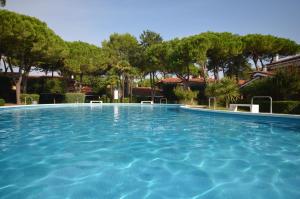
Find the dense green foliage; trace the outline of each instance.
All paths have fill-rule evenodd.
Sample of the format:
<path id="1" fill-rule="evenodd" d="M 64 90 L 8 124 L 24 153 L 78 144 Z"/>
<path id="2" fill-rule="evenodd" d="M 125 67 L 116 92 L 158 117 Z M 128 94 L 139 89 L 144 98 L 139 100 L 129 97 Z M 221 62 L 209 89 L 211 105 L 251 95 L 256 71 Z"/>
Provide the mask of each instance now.
<path id="1" fill-rule="evenodd" d="M 216 97 L 218 101 L 219 100 L 223 101 L 226 105 L 227 108 L 228 106 L 230 104 L 228 103 L 237 101 L 240 95 L 239 90 L 239 88 L 235 80 L 230 78 L 224 78 L 220 80 L 220 81 L 208 84 L 205 91 L 206 95 L 210 97 Z"/>
<path id="2" fill-rule="evenodd" d="M 246 55 L 253 60 L 254 64 L 255 64 L 256 70 L 259 70 L 259 66 L 258 61 L 260 61 L 262 69 L 264 66 L 265 68 L 265 63 L 271 63 L 274 59 L 276 55 L 280 55 L 284 56 L 294 54 L 298 51 L 299 51 L 299 45 L 293 41 L 284 38 L 280 38 L 270 35 L 253 34 L 249 34 L 245 36 L 242 39 L 245 45 L 244 51 L 245 55 Z"/>
<path id="3" fill-rule="evenodd" d="M 20 99 L 21 97 L 21 103 L 24 104 L 31 104 L 35 101 L 37 103 L 39 103 L 39 98 L 41 97 L 37 94 L 21 94 Z"/>
<path id="4" fill-rule="evenodd" d="M 96 46 L 84 42 L 78 41 L 74 41 L 76 42 L 67 42 L 68 47 L 69 49 L 69 53 L 66 57 L 64 61 L 65 66 L 64 69 L 65 70 L 72 74 L 89 74 L 97 72 L 102 69 L 103 71 L 105 68 L 103 61 L 103 54 L 100 48 Z"/>
<path id="5" fill-rule="evenodd" d="M 4 106 L 5 104 L 5 100 L 1 98 L 0 99 L 0 106 Z"/>
<path id="6" fill-rule="evenodd" d="M 253 96 L 263 95 L 264 96 L 269 96 L 273 97 L 274 100 L 298 100 L 300 96 L 300 76 L 296 73 L 289 73 L 281 71 L 280 71 L 273 77 L 266 78 L 259 80 L 253 82 L 246 86 L 242 89 L 242 93 L 246 96 L 245 97 L 251 98 Z"/>
<path id="7" fill-rule="evenodd" d="M 198 93 L 197 91 L 187 90 L 183 87 L 182 86 L 178 86 L 173 90 L 175 95 L 179 101 L 181 103 L 188 104 L 192 104 L 194 103 L 194 99 L 197 97 Z"/>
<path id="8" fill-rule="evenodd" d="M 84 103 L 85 101 L 85 95 L 82 93 L 66 93 L 65 96 L 65 102 L 68 103 Z"/>
<path id="9" fill-rule="evenodd" d="M 67 85 L 66 86 L 66 81 L 65 81 L 61 79 L 46 79 L 45 81 L 45 85 L 44 92 L 53 93 L 61 93 L 59 94 L 65 93 Z"/>
<path id="10" fill-rule="evenodd" d="M 26 83 L 27 77 L 32 67 L 42 67 L 48 63 L 57 63 L 61 61 L 63 57 L 67 52 L 65 44 L 63 40 L 55 34 L 52 30 L 48 28 L 46 24 L 35 18 L 0 9 L 0 32 L 1 30 L 0 39 L 0 54 L 5 56 L 5 60 L 11 71 L 13 66 L 18 66 L 19 70 L 18 75 L 14 79 L 16 86 L 17 103 L 20 104 L 20 100 L 21 86 L 23 86 L 23 92 L 26 92 Z"/>
<path id="11" fill-rule="evenodd" d="M 273 108 L 273 113 L 277 113 L 292 114 L 300 114 L 300 101 L 273 101 L 273 105 L 272 110 Z M 260 102 L 259 104 L 260 108 L 260 112 L 269 112 L 270 110 L 270 103 L 268 102 Z"/>

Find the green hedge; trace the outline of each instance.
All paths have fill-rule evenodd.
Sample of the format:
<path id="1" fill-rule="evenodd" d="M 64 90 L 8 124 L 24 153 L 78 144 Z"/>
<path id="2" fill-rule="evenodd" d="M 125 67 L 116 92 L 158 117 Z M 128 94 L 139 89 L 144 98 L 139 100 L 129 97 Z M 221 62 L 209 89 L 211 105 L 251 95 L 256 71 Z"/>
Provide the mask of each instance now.
<path id="1" fill-rule="evenodd" d="M 21 103 L 24 104 L 25 104 L 25 97 L 26 99 L 26 104 L 32 104 L 33 101 L 36 101 L 38 104 L 39 102 L 40 95 L 36 94 L 21 94 L 20 99 L 21 97 Z"/>
<path id="2" fill-rule="evenodd" d="M 273 113 L 277 113 L 292 114 L 300 114 L 300 101 L 273 101 Z M 263 102 L 259 103 L 254 103 L 260 105 L 260 112 L 269 112 L 270 110 L 270 103 L 268 102 Z"/>
<path id="3" fill-rule="evenodd" d="M 84 103 L 85 101 L 85 94 L 81 93 L 66 93 L 65 96 L 65 102 L 68 103 Z"/>
<path id="4" fill-rule="evenodd" d="M 0 98 L 0 106 L 4 106 L 5 104 L 5 100 Z"/>

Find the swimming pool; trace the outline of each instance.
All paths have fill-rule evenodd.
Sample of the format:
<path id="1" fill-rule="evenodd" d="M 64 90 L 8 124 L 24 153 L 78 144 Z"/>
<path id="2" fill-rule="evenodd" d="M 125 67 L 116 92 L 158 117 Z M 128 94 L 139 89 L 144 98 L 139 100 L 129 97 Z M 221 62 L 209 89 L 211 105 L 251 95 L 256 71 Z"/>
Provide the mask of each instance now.
<path id="1" fill-rule="evenodd" d="M 29 198 L 46 199 L 67 198 L 71 199 L 118 198 L 150 198 L 194 198 L 224 199 L 280 198 L 295 199 L 300 197 L 300 120 L 296 119 L 235 115 L 185 110 L 178 106 L 124 105 L 63 105 L 59 106 L 35 106 L 28 108 L 0 109 L 0 199 Z"/>

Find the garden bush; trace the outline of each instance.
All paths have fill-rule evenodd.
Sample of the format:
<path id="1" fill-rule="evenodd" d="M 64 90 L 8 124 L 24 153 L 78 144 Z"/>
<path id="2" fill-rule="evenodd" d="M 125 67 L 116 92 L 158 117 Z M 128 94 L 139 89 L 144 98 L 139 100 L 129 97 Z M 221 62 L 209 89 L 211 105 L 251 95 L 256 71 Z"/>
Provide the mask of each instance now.
<path id="1" fill-rule="evenodd" d="M 182 87 L 183 86 L 178 86 L 174 89 L 174 93 L 177 98 L 178 99 L 180 103 L 187 104 L 194 104 L 194 101 L 193 100 L 197 97 L 198 93 L 197 91 L 188 90 Z"/>
<path id="2" fill-rule="evenodd" d="M 123 103 L 129 103 L 130 99 L 127 97 L 128 98 L 123 98 Z"/>
<path id="3" fill-rule="evenodd" d="M 68 103 L 84 103 L 85 101 L 85 94 L 81 93 L 66 93 L 65 96 L 65 102 Z"/>
<path id="4" fill-rule="evenodd" d="M 0 98 L 0 106 L 4 106 L 5 104 L 5 100 Z"/>
<path id="5" fill-rule="evenodd" d="M 23 104 L 32 104 L 34 100 L 35 101 L 37 102 L 35 103 L 39 103 L 39 101 L 40 95 L 38 94 L 21 94 L 20 99 L 21 97 L 21 103 Z M 26 100 L 26 103 L 25 102 Z"/>
<path id="6" fill-rule="evenodd" d="M 292 114 L 300 114 L 300 101 L 273 101 L 273 113 L 277 113 Z M 270 103 L 268 102 L 262 102 L 258 103 L 255 103 L 260 105 L 260 112 L 269 112 L 270 110 Z"/>
<path id="7" fill-rule="evenodd" d="M 279 70 L 274 77 L 264 78 L 260 80 L 255 81 L 246 86 L 241 89 L 241 91 L 246 98 L 251 98 L 251 96 L 272 96 L 273 99 L 278 101 L 283 100 L 287 101 L 288 100 L 298 100 L 300 96 L 300 76 L 296 73 L 287 73 L 280 71 Z"/>

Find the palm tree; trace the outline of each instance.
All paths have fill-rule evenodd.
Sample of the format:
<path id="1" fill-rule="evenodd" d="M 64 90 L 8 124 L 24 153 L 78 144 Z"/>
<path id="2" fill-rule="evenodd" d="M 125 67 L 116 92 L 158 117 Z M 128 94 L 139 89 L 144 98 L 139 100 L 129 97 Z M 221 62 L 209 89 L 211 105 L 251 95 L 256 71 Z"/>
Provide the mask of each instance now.
<path id="1" fill-rule="evenodd" d="M 220 95 L 220 98 L 224 100 L 226 104 L 226 108 L 228 108 L 230 102 L 234 102 L 235 101 L 240 97 L 239 88 L 235 80 L 234 79 L 225 77 L 220 81 L 220 85 L 218 93 L 219 91 Z"/>
<path id="2" fill-rule="evenodd" d="M 231 78 L 226 77 L 217 82 L 211 83 L 208 84 L 205 90 L 205 92 L 206 96 L 211 97 L 215 97 L 218 99 L 220 99 L 225 102 L 227 109 L 228 107 L 230 102 L 234 102 L 235 101 L 239 98 L 240 94 L 239 92 L 239 88 L 235 80 Z"/>
<path id="3" fill-rule="evenodd" d="M 0 6 L 3 7 L 6 5 L 6 0 L 0 0 Z"/>

